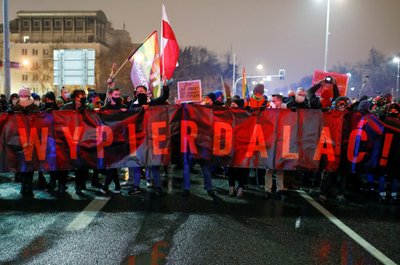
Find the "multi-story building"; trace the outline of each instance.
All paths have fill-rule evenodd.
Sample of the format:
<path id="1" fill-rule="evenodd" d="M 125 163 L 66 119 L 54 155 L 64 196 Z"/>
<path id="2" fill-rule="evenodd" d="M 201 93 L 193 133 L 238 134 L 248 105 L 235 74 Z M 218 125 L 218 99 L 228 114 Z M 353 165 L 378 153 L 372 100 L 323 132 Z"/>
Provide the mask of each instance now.
<path id="1" fill-rule="evenodd" d="M 11 69 L 11 93 L 16 92 L 23 86 L 30 87 L 34 92 L 43 93 L 49 89 L 53 89 L 58 90 L 53 86 L 63 86 L 57 80 L 57 75 L 54 70 L 54 50 L 85 50 L 94 51 L 96 57 L 95 67 L 92 65 L 93 69 L 95 68 L 94 75 L 90 77 L 95 80 L 95 84 L 90 84 L 90 86 L 101 86 L 104 82 L 104 77 L 98 76 L 109 71 L 110 65 L 101 61 L 103 55 L 106 55 L 116 42 L 122 42 L 132 46 L 129 34 L 125 29 L 114 30 L 103 11 L 18 11 L 16 19 L 10 21 L 10 61 L 15 63 Z M 2 88 L 4 83 L 3 74 L 0 75 Z M 3 46 L 0 47 L 1 51 L 0 56 L 3 57 Z M 3 42 L 2 25 L 0 38 Z"/>

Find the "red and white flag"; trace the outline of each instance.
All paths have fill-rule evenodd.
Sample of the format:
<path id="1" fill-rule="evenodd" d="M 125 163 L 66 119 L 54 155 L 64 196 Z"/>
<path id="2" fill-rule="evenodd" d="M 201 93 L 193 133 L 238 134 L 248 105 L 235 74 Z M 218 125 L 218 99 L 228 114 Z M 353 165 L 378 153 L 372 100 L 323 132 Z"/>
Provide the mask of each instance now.
<path id="1" fill-rule="evenodd" d="M 161 50 L 160 54 L 161 58 L 160 65 L 163 79 L 171 79 L 177 64 L 179 56 L 179 46 L 166 13 L 165 7 L 166 6 L 162 5 L 162 23 L 161 30 L 162 28 L 161 41 Z"/>

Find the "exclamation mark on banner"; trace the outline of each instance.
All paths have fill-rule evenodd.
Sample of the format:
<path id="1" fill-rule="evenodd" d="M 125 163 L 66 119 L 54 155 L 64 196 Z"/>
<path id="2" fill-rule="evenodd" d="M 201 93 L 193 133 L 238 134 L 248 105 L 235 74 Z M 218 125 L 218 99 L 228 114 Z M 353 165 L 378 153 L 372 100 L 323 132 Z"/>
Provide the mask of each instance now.
<path id="1" fill-rule="evenodd" d="M 382 166 L 386 166 L 387 164 L 387 159 L 389 154 L 390 148 L 391 143 L 393 138 L 393 134 L 389 134 L 389 133 L 385 135 L 385 137 L 384 144 L 382 154 L 380 161 L 380 165 Z"/>

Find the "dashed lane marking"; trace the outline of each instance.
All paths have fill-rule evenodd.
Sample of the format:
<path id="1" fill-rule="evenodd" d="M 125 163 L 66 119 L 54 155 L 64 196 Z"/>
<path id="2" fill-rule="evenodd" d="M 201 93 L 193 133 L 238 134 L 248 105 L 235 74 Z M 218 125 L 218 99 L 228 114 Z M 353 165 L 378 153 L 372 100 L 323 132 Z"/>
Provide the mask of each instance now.
<path id="1" fill-rule="evenodd" d="M 79 213 L 77 217 L 68 225 L 67 230 L 68 231 L 74 231 L 83 229 L 89 225 L 96 216 L 97 214 L 105 205 L 110 199 L 110 197 L 97 197 L 80 213 Z"/>

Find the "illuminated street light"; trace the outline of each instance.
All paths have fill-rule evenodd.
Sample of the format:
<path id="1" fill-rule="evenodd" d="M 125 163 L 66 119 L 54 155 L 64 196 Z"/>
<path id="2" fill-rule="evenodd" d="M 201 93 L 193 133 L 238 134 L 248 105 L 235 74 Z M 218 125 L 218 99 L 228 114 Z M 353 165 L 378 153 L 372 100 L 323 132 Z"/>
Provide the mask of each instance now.
<path id="1" fill-rule="evenodd" d="M 262 71 L 263 69 L 263 65 L 262 64 L 258 64 L 256 67 L 256 68 L 258 71 Z"/>
<path id="2" fill-rule="evenodd" d="M 29 60 L 28 59 L 24 59 L 22 62 L 23 66 L 25 67 L 29 66 Z"/>
<path id="3" fill-rule="evenodd" d="M 396 98 L 398 101 L 399 93 L 399 79 L 400 75 L 399 77 L 400 71 L 399 73 L 400 67 L 400 58 L 398 57 L 394 57 L 393 60 L 394 63 L 397 63 L 397 74 L 396 89 Z"/>

